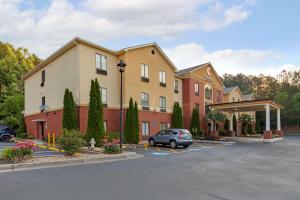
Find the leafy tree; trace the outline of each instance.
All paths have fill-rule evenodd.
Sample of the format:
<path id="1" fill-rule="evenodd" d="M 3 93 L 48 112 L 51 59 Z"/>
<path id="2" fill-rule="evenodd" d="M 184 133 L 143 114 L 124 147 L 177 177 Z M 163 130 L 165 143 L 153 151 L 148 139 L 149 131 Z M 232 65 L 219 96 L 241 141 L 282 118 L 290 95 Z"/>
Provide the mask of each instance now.
<path id="1" fill-rule="evenodd" d="M 63 124 L 63 128 L 69 130 L 75 130 L 78 128 L 77 123 L 77 119 L 76 106 L 73 97 L 72 92 L 68 90 L 70 89 L 65 89 L 64 99 Z"/>
<path id="2" fill-rule="evenodd" d="M 199 109 L 198 108 L 194 108 L 192 114 L 190 126 L 190 131 L 193 136 L 201 136 L 202 134 L 200 126 L 199 111 Z"/>
<path id="3" fill-rule="evenodd" d="M 233 114 L 233 131 L 235 131 L 236 133 L 237 129 L 237 121 L 236 116 L 237 115 Z"/>
<path id="4" fill-rule="evenodd" d="M 139 140 L 139 128 L 138 111 L 138 107 L 136 101 L 134 104 L 132 98 L 130 98 L 129 105 L 129 106 L 126 113 L 125 132 L 125 142 L 127 143 L 134 144 L 138 144 Z"/>
<path id="5" fill-rule="evenodd" d="M 175 128 L 183 128 L 183 121 L 182 110 L 178 102 L 175 102 L 173 107 L 172 122 L 172 127 Z"/>
<path id="6" fill-rule="evenodd" d="M 226 118 L 226 114 L 225 116 L 222 112 L 216 110 L 212 110 L 210 111 L 206 114 L 206 118 L 207 118 L 213 121 L 214 127 L 216 123 L 217 122 L 224 122 Z M 215 130 L 215 128 L 212 129 Z"/>
<path id="7" fill-rule="evenodd" d="M 252 123 L 248 123 L 250 124 L 247 124 L 247 134 L 252 134 L 253 132 L 253 130 Z"/>
<path id="8" fill-rule="evenodd" d="M 251 129 L 250 131 L 249 125 L 251 124 L 252 124 L 252 119 L 253 118 L 249 115 L 247 114 L 243 114 L 240 116 L 240 120 L 242 123 L 242 133 L 244 134 L 248 133 L 248 127 L 250 132 L 251 131 L 251 133 L 253 132 L 252 127 L 252 125 L 251 125 Z"/>
<path id="9" fill-rule="evenodd" d="M 101 144 L 101 138 L 104 134 L 104 130 L 103 115 L 102 104 L 100 90 L 98 81 L 97 80 L 91 80 L 90 97 L 88 115 L 88 120 L 87 135 L 86 137 L 89 142 L 91 138 L 94 138 L 96 142 L 96 145 L 100 146 Z"/>

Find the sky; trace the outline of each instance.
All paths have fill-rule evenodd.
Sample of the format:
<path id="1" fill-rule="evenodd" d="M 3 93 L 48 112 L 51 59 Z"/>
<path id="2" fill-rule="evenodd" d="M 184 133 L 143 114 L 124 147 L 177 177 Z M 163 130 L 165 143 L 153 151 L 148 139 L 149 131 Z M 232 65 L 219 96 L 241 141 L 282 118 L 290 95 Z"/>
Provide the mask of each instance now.
<path id="1" fill-rule="evenodd" d="M 156 42 L 164 51 L 179 69 L 195 66 L 210 61 L 220 75 L 226 73 L 235 74 L 240 73 L 257 75 L 262 74 L 274 76 L 284 70 L 300 70 L 300 1 L 296 0 L 283 1 L 265 0 L 83 0 L 0 0 L 0 41 L 8 42 L 18 47 L 24 47 L 44 59 L 72 39 L 77 36 L 113 50 L 117 50 L 130 46 L 152 42 Z"/>

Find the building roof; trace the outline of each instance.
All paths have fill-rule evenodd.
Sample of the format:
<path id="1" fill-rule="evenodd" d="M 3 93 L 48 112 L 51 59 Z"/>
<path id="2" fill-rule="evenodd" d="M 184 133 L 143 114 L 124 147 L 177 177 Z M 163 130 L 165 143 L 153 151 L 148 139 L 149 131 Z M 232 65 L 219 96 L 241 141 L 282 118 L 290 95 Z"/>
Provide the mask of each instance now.
<path id="1" fill-rule="evenodd" d="M 224 88 L 224 94 L 229 94 L 234 90 L 238 88 L 237 86 L 233 86 L 235 87 L 230 87 Z"/>
<path id="2" fill-rule="evenodd" d="M 252 100 L 253 98 L 253 94 L 243 94 L 243 99 L 246 100 Z"/>
<path id="3" fill-rule="evenodd" d="M 75 46 L 80 43 L 94 48 L 99 49 L 107 53 L 117 56 L 121 55 L 127 52 L 128 51 L 140 48 L 142 48 L 150 46 L 154 46 L 162 56 L 170 65 L 173 69 L 174 71 L 178 71 L 176 67 L 169 58 L 163 51 L 156 42 L 128 47 L 121 49 L 117 51 L 109 49 L 86 40 L 78 37 L 76 37 L 70 41 L 63 46 L 48 57 L 33 69 L 27 73 L 21 79 L 25 80 L 38 71 L 43 68 L 48 64 L 67 51 L 71 48 Z"/>
<path id="4" fill-rule="evenodd" d="M 180 76 L 194 71 L 203 67 L 211 63 L 205 63 L 203 64 L 202 64 L 195 66 L 187 68 L 180 70 L 175 74 L 179 76 Z"/>

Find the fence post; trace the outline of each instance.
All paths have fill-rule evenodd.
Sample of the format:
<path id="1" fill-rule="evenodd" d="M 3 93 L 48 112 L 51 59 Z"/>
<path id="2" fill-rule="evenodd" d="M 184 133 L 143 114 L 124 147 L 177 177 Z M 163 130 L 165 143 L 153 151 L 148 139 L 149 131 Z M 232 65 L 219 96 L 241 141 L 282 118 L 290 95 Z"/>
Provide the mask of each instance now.
<path id="1" fill-rule="evenodd" d="M 53 131 L 53 148 L 55 148 L 55 133 Z"/>
<path id="2" fill-rule="evenodd" d="M 48 149 L 50 147 L 51 143 L 51 132 L 48 132 L 48 136 L 47 134 L 48 138 Z"/>

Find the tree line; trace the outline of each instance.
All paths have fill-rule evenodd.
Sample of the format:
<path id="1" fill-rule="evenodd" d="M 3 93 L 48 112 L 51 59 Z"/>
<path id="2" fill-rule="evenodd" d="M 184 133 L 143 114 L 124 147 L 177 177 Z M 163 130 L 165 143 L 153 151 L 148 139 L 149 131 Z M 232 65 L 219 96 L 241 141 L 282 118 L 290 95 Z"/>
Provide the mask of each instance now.
<path id="1" fill-rule="evenodd" d="M 281 73 L 273 76 L 269 75 L 247 75 L 240 73 L 236 75 L 225 74 L 221 77 L 225 86 L 225 87 L 229 87 L 238 86 L 243 94 L 254 94 L 255 99 L 273 99 L 283 105 L 283 109 L 281 113 L 281 119 L 283 128 L 288 127 L 295 126 L 299 127 L 300 123 L 300 70 L 296 71 L 287 71 L 283 70 Z M 265 112 L 257 112 L 257 117 L 262 124 L 262 127 L 264 124 L 265 116 Z M 275 128 L 276 126 L 276 119 L 275 121 L 276 113 L 272 111 L 271 116 L 271 126 Z"/>

